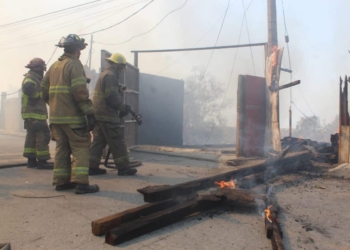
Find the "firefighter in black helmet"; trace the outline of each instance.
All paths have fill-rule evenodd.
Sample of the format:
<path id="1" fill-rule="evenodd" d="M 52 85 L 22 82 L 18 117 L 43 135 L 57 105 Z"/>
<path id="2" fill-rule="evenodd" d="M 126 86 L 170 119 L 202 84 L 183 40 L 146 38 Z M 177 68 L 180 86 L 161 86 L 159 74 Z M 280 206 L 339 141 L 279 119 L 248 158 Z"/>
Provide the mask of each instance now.
<path id="1" fill-rule="evenodd" d="M 85 49 L 86 45 L 85 40 L 74 34 L 70 34 L 65 38 L 61 39 L 57 46 L 64 49 L 64 53 L 50 68 L 44 77 L 42 86 L 43 96 L 44 100 L 49 104 L 50 120 L 52 127 L 52 135 L 56 141 L 56 151 L 53 184 L 57 191 L 75 188 L 75 194 L 81 194 L 98 192 L 100 188 L 96 185 L 89 185 L 89 152 L 91 141 L 90 132 L 93 128 L 95 123 L 94 112 L 92 102 L 89 97 L 83 66 L 79 59 L 81 50 Z M 71 167 L 70 157 L 71 153 L 73 156 L 73 162 Z"/>

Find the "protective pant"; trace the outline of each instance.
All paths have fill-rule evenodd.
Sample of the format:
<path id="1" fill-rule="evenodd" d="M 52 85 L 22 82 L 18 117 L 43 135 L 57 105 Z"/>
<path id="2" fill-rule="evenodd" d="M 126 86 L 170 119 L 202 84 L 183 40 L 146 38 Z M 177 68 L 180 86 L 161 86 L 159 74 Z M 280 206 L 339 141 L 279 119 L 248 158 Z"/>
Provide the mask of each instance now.
<path id="1" fill-rule="evenodd" d="M 111 123 L 98 121 L 93 131 L 93 140 L 92 145 L 90 151 L 90 168 L 99 168 L 101 158 L 103 151 L 107 144 L 113 156 L 114 162 L 118 170 L 124 169 L 128 168 L 129 164 L 129 159 L 127 149 L 124 138 L 124 127 L 117 123 Z"/>
<path id="2" fill-rule="evenodd" d="M 91 137 L 85 128 L 74 129 L 73 125 L 52 124 L 52 136 L 56 142 L 56 152 L 54 166 L 54 172 L 53 185 L 60 185 L 70 183 L 88 184 L 89 182 L 88 178 L 89 170 L 89 152 L 91 141 Z M 73 162 L 71 165 L 70 157 L 71 153 L 73 156 Z"/>
<path id="3" fill-rule="evenodd" d="M 50 141 L 50 131 L 46 120 L 25 119 L 24 123 L 24 127 L 27 131 L 24 148 L 23 156 L 27 158 L 36 158 L 39 160 L 49 160 L 50 158 L 49 146 L 48 145 Z"/>

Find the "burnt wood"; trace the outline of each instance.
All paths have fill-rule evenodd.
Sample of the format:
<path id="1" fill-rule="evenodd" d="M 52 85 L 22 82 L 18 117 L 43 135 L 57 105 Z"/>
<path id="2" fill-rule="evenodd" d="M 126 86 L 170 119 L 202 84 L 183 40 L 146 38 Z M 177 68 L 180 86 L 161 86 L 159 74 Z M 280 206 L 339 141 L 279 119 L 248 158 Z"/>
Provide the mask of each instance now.
<path id="1" fill-rule="evenodd" d="M 171 224 L 177 222 L 194 213 L 208 209 L 213 207 L 220 203 L 220 198 L 215 201 L 211 200 L 201 200 L 193 199 L 188 201 L 187 201 L 166 209 L 135 220 L 128 222 L 117 227 L 111 230 L 106 232 L 105 240 L 107 244 L 113 245 L 117 245 L 161 228 Z"/>
<path id="2" fill-rule="evenodd" d="M 218 189 L 205 194 L 195 196 L 186 201 L 176 203 L 177 204 L 150 214 L 146 216 L 139 218 L 120 224 L 116 227 L 106 232 L 105 241 L 111 245 L 117 245 L 161 228 L 179 221 L 193 214 L 207 210 L 224 204 L 237 205 L 256 205 L 256 199 L 260 199 L 265 200 L 265 196 L 251 192 L 247 190 L 237 189 Z M 131 211 L 128 210 L 124 212 Z"/>
<path id="3" fill-rule="evenodd" d="M 144 202 L 155 202 L 169 199 L 174 198 L 178 196 L 186 196 L 191 194 L 197 191 L 215 186 L 215 182 L 225 180 L 223 181 L 228 181 L 234 179 L 242 178 L 249 175 L 261 173 L 267 170 L 268 167 L 282 168 L 281 166 L 296 162 L 300 160 L 305 160 L 310 158 L 310 154 L 308 151 L 293 153 L 288 154 L 285 158 L 271 159 L 264 161 L 266 162 L 249 167 L 231 171 L 213 176 L 199 179 L 192 181 L 175 185 L 167 186 L 150 186 L 136 190 L 144 195 Z"/>
<path id="4" fill-rule="evenodd" d="M 118 213 L 96 220 L 92 221 L 92 233 L 96 236 L 100 236 L 105 234 L 109 230 L 121 224 L 135 220 L 156 212 L 158 212 L 173 206 L 179 204 L 179 201 L 171 200 L 162 201 L 157 203 L 147 204 Z"/>

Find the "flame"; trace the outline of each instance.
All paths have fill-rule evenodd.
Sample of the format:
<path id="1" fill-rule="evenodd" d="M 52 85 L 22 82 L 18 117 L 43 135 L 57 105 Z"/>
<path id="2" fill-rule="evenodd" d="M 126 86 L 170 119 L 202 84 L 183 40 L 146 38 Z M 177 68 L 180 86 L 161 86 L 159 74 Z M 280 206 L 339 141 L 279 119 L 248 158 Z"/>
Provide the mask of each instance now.
<path id="1" fill-rule="evenodd" d="M 272 222 L 271 216 L 271 212 L 270 208 L 273 206 L 271 205 L 266 209 L 264 210 L 266 218 L 271 222 Z"/>
<path id="2" fill-rule="evenodd" d="M 225 188 L 225 187 L 229 188 L 234 189 L 236 186 L 233 180 L 232 180 L 228 182 L 223 181 L 217 182 L 214 183 L 220 186 L 220 188 Z"/>

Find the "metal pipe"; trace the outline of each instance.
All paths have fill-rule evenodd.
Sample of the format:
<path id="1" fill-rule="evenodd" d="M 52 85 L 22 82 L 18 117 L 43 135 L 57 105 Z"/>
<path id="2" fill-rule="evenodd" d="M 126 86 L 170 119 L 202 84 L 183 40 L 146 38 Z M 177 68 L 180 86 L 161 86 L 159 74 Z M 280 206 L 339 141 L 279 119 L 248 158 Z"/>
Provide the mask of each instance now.
<path id="1" fill-rule="evenodd" d="M 248 44 L 234 45 L 220 46 L 208 47 L 190 48 L 172 49 L 151 50 L 134 50 L 130 52 L 135 53 L 135 55 L 138 53 L 147 53 L 166 52 L 170 52 L 189 51 L 205 50 L 220 49 L 239 48 L 245 47 L 264 46 L 268 43 L 254 43 L 252 44 Z"/>

